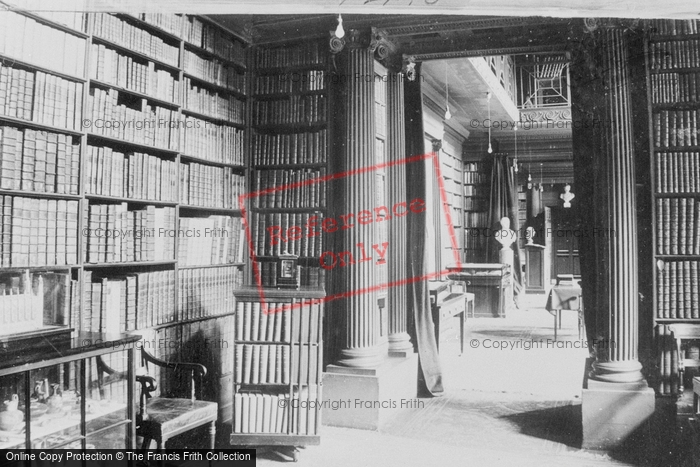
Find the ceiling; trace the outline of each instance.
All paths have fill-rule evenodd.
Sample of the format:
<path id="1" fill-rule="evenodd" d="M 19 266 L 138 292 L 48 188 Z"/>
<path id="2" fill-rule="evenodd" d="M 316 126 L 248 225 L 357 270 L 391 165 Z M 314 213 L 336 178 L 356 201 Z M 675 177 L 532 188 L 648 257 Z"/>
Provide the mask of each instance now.
<path id="1" fill-rule="evenodd" d="M 166 13 L 171 12 L 197 14 L 286 14 L 343 13 L 402 14 L 499 15 L 517 16 L 522 15 L 533 15 L 563 17 L 680 18 L 698 17 L 698 3 L 685 0 L 668 0 L 661 2 L 654 0 L 568 0 L 564 2 L 560 0 L 363 0 L 300 0 L 292 3 L 275 0 L 150 0 L 146 3 L 142 0 L 3 0 L 7 3 L 34 10 L 87 11 L 134 11 Z"/>

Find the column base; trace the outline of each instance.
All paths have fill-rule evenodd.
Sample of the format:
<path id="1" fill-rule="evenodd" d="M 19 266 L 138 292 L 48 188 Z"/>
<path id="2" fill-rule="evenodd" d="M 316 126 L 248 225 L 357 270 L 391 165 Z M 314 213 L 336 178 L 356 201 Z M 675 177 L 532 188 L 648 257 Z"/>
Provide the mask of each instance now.
<path id="1" fill-rule="evenodd" d="M 322 421 L 323 425 L 370 430 L 377 430 L 400 409 L 403 401 L 405 409 L 416 403 L 417 389 L 417 353 L 391 353 L 382 363 L 374 368 L 352 368 L 329 364 L 323 375 L 323 395 L 324 407 Z M 331 408 L 338 407 L 337 411 Z"/>
<path id="2" fill-rule="evenodd" d="M 391 334 L 388 336 L 389 344 L 389 352 L 398 352 L 413 353 L 413 346 L 410 340 L 410 337 L 407 332 L 400 332 L 402 333 Z"/>
<path id="3" fill-rule="evenodd" d="M 654 413 L 655 407 L 655 393 L 644 380 L 636 383 L 614 383 L 598 381 L 586 377 L 582 394 L 582 417 L 583 431 L 582 448 L 589 449 L 610 450 L 621 445 L 635 433 L 640 431 L 650 420 Z"/>

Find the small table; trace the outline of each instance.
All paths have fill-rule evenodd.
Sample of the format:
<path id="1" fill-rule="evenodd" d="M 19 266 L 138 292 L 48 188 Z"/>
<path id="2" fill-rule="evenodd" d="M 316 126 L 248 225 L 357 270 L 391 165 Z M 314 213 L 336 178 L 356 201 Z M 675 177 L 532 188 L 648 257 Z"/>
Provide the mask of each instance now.
<path id="1" fill-rule="evenodd" d="M 436 337 L 436 341 L 439 352 L 440 334 L 442 329 L 446 322 L 445 318 L 459 317 L 460 335 L 460 342 L 461 350 L 460 355 L 464 353 L 464 332 L 466 317 L 474 315 L 474 293 L 454 292 L 452 288 L 460 285 L 460 289 L 465 287 L 458 282 L 448 281 L 439 281 L 437 282 L 429 282 L 430 300 Z"/>
<path id="2" fill-rule="evenodd" d="M 545 308 L 554 316 L 554 338 L 556 341 L 558 329 L 561 329 L 561 310 L 572 310 L 578 312 L 578 335 L 580 340 L 582 338 L 583 322 L 582 290 L 578 285 L 555 285 L 550 291 L 546 306 Z"/>

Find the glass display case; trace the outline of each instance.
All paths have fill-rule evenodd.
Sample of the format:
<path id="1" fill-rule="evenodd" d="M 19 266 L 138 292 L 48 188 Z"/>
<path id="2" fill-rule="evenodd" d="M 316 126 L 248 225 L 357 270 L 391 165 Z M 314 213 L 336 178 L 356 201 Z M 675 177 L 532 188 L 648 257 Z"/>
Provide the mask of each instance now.
<path id="1" fill-rule="evenodd" d="M 38 332 L 31 336 L 0 339 L 0 449 L 48 448 L 81 449 L 135 448 L 134 347 L 140 336 L 122 334 L 76 333 L 67 328 Z"/>

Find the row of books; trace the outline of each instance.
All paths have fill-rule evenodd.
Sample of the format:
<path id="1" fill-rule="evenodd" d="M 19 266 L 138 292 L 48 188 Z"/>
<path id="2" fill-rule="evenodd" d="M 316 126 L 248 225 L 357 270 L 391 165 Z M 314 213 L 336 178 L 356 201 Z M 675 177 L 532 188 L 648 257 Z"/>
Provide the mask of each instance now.
<path id="1" fill-rule="evenodd" d="M 131 57 L 101 44 L 92 44 L 91 48 L 89 78 L 96 80 L 174 103 L 180 103 L 180 82 L 171 72 L 163 69 L 157 69 L 153 62 Z"/>
<path id="2" fill-rule="evenodd" d="M 158 271 L 131 273 L 119 276 L 99 277 L 93 271 L 83 271 L 83 278 L 85 307 L 80 317 L 75 317 L 74 328 L 86 331 L 115 333 L 134 330 L 171 322 L 176 319 L 174 301 L 175 290 L 174 271 Z"/>
<path id="3" fill-rule="evenodd" d="M 86 47 L 86 39 L 38 22 L 32 18 L 12 11 L 1 11 L 0 16 L 0 54 L 37 65 L 52 70 L 77 77 L 83 77 Z"/>
<path id="4" fill-rule="evenodd" d="M 76 139 L 65 134 L 3 126 L 0 130 L 0 188 L 4 189 L 42 192 L 77 195 L 79 191 L 80 154 L 80 146 Z"/>
<path id="5" fill-rule="evenodd" d="M 165 42 L 162 38 L 152 34 L 148 31 L 135 26 L 128 22 L 112 14 L 104 13 L 95 13 L 93 17 L 91 34 L 115 43 L 121 46 L 176 67 L 178 65 L 179 51 L 179 47 Z"/>
<path id="6" fill-rule="evenodd" d="M 472 235 L 473 231 L 470 231 L 470 229 L 466 229 L 464 237 L 464 248 L 471 250 L 479 250 L 484 248 L 486 241 L 486 237 L 482 235 Z"/>
<path id="7" fill-rule="evenodd" d="M 270 433 L 312 435 L 318 434 L 316 424 L 319 417 L 320 402 L 316 400 L 318 396 L 318 391 L 316 387 L 295 389 L 292 399 L 289 394 L 271 391 L 237 392 L 234 396 L 234 421 L 233 432 L 245 434 L 252 433 Z"/>
<path id="8" fill-rule="evenodd" d="M 652 103 L 695 103 L 700 102 L 700 72 L 694 73 L 671 73 L 651 74 L 652 94 Z"/>
<path id="9" fill-rule="evenodd" d="M 678 20 L 657 19 L 649 21 L 653 33 L 663 35 L 692 34 L 698 34 L 700 30 L 700 25 L 698 20 Z"/>
<path id="10" fill-rule="evenodd" d="M 255 255 L 260 256 L 278 256 L 287 253 L 303 257 L 320 257 L 322 251 L 322 235 L 320 229 L 315 230 L 316 234 L 308 236 L 304 233 L 299 240 L 293 240 L 286 234 L 291 227 L 297 227 L 306 232 L 305 226 L 312 221 L 316 222 L 318 226 L 322 225 L 323 215 L 319 212 L 311 212 L 307 213 L 270 213 L 266 214 L 252 213 L 251 225 L 252 229 L 252 237 L 255 241 Z M 311 219 L 312 215 L 317 219 Z"/>
<path id="11" fill-rule="evenodd" d="M 25 272 L 6 275 L 0 275 L 0 330 L 0 335 L 7 335 L 17 333 L 33 331 L 40 329 L 44 326 L 44 306 L 45 296 L 43 279 L 42 275 L 31 275 L 27 269 Z"/>
<path id="12" fill-rule="evenodd" d="M 325 128 L 320 131 L 286 134 L 253 133 L 253 164 L 258 165 L 281 165 L 314 164 L 326 163 L 328 151 L 328 133 Z"/>
<path id="13" fill-rule="evenodd" d="M 489 181 L 489 177 L 486 173 L 473 171 L 465 171 L 464 174 L 463 181 L 465 185 L 475 185 L 487 183 Z"/>
<path id="14" fill-rule="evenodd" d="M 0 111 L 3 115 L 28 120 L 32 120 L 32 114 L 34 91 L 34 79 L 35 75 L 34 71 L 28 71 L 23 69 L 10 67 L 0 63 Z"/>
<path id="15" fill-rule="evenodd" d="M 135 199 L 162 201 L 177 201 L 177 190 L 178 170 L 176 160 L 165 160 L 152 155 L 141 153 L 124 153 L 116 151 L 109 147 L 99 147 L 88 145 L 86 153 L 85 178 L 85 193 L 90 194 Z"/>
<path id="16" fill-rule="evenodd" d="M 89 97 L 90 119 L 86 119 L 88 130 L 95 134 L 165 149 L 177 150 L 179 137 L 178 125 L 179 127 L 178 112 L 167 108 L 145 104 L 138 110 L 119 103 L 119 92 L 114 89 L 104 90 L 97 88 L 91 88 Z"/>
<path id="17" fill-rule="evenodd" d="M 202 269 L 181 269 L 178 274 L 179 288 L 179 307 L 178 320 L 186 320 L 213 316 L 235 311 L 235 300 L 234 291 L 242 286 L 243 279 L 241 267 L 221 267 Z"/>
<path id="18" fill-rule="evenodd" d="M 654 143 L 656 147 L 675 147 L 698 146 L 698 109 L 693 110 L 676 110 L 668 111 L 664 110 L 653 114 L 654 122 Z"/>
<path id="19" fill-rule="evenodd" d="M 80 131 L 82 128 L 80 118 L 82 114 L 83 94 L 83 84 L 71 81 L 52 75 L 37 71 L 35 83 L 32 111 L 32 120 L 38 123 Z"/>
<path id="20" fill-rule="evenodd" d="M 699 261 L 687 261 L 666 261 L 663 269 L 658 271 L 657 276 L 658 291 L 657 298 L 657 318 L 688 319 L 700 319 L 699 270 Z"/>
<path id="21" fill-rule="evenodd" d="M 155 13 L 145 13 L 136 15 L 137 18 L 150 24 L 158 27 L 174 35 L 179 37 L 182 35 L 183 15 L 179 14 Z"/>
<path id="22" fill-rule="evenodd" d="M 700 201 L 693 198 L 656 198 L 656 230 L 657 254 L 676 255 L 688 255 L 693 254 L 700 255 Z"/>
<path id="23" fill-rule="evenodd" d="M 77 263 L 78 207 L 78 201 L 72 200 L 39 199 L 14 196 L 5 196 L 0 199 L 2 218 L 0 229 L 2 267 L 52 266 L 57 265 L 73 265 Z"/>
<path id="24" fill-rule="evenodd" d="M 483 196 L 488 193 L 488 188 L 479 186 L 474 184 L 465 184 L 463 186 L 464 196 Z"/>
<path id="25" fill-rule="evenodd" d="M 246 240 L 241 218 L 224 216 L 211 216 L 202 218 L 196 217 L 180 217 L 180 223 L 178 233 L 178 258 L 181 266 L 198 266 L 240 263 L 244 261 L 246 245 Z"/>
<path id="26" fill-rule="evenodd" d="M 183 68 L 185 73 L 199 79 L 209 83 L 245 94 L 246 90 L 246 75 L 235 68 L 215 59 L 204 58 L 189 50 L 184 50 L 183 61 Z"/>
<path id="27" fill-rule="evenodd" d="M 489 206 L 489 199 L 485 198 L 476 198 L 471 197 L 464 199 L 464 209 L 469 210 L 480 211 L 487 210 Z"/>
<path id="28" fill-rule="evenodd" d="M 290 384 L 290 357 L 291 349 L 290 345 L 260 344 L 236 344 L 234 351 L 234 382 L 240 384 Z"/>
<path id="29" fill-rule="evenodd" d="M 229 122 L 241 124 L 244 122 L 245 112 L 245 102 L 238 99 L 237 97 L 205 88 L 196 84 L 189 78 L 185 77 L 184 82 L 184 95 L 183 106 L 188 110 L 206 115 L 213 118 L 225 120 Z"/>
<path id="30" fill-rule="evenodd" d="M 86 220 L 84 232 L 85 252 L 85 261 L 89 263 L 103 263 L 145 261 L 170 261 L 174 260 L 175 208 L 149 206 L 139 209 L 130 208 L 126 202 L 115 204 L 99 204 L 90 202 L 86 214 Z"/>
<path id="31" fill-rule="evenodd" d="M 309 41 L 295 46 L 259 47 L 255 49 L 254 56 L 254 63 L 256 68 L 273 68 L 324 65 L 326 61 L 326 44 L 320 41 Z"/>
<path id="32" fill-rule="evenodd" d="M 317 266 L 305 266 L 297 265 L 297 272 L 300 286 L 313 288 L 322 287 L 325 283 L 325 270 Z M 278 287 L 278 261 L 256 261 L 257 266 L 257 270 L 260 276 L 260 284 L 264 287 Z"/>
<path id="33" fill-rule="evenodd" d="M 185 22 L 184 39 L 189 43 L 206 50 L 226 60 L 233 61 L 241 63 L 245 63 L 245 52 L 243 43 L 231 37 L 229 33 L 224 32 L 220 27 L 205 22 L 194 16 L 187 16 L 187 21 Z"/>
<path id="34" fill-rule="evenodd" d="M 82 100 L 83 85 L 72 81 L 38 71 L 36 72 L 0 65 L 0 111 L 3 115 L 28 120 L 47 125 L 76 130 L 80 130 L 80 117 L 82 113 Z"/>
<path id="35" fill-rule="evenodd" d="M 468 230 L 471 227 L 475 227 L 486 226 L 488 222 L 488 218 L 489 212 L 465 212 L 465 226 Z"/>
<path id="36" fill-rule="evenodd" d="M 660 324 L 656 326 L 656 350 L 658 369 L 657 389 L 660 394 L 665 395 L 676 395 L 679 391 L 679 367 L 677 342 L 671 326 Z"/>
<path id="37" fill-rule="evenodd" d="M 181 147 L 184 154 L 200 158 L 208 161 L 236 165 L 244 165 L 244 130 L 234 127 L 215 123 L 193 117 L 187 116 L 181 133 Z"/>
<path id="38" fill-rule="evenodd" d="M 700 66 L 700 40 L 696 39 L 691 39 L 683 41 L 673 40 L 667 41 L 651 42 L 649 51 L 651 62 L 651 68 L 657 70 L 669 70 L 683 68 L 692 68 Z"/>
<path id="39" fill-rule="evenodd" d="M 290 124 L 316 124 L 326 122 L 327 116 L 326 104 L 327 100 L 325 95 L 290 95 L 288 100 L 260 101 L 255 101 L 253 107 L 253 125 L 259 125 Z"/>
<path id="40" fill-rule="evenodd" d="M 253 342 L 257 341 L 276 342 L 290 342 L 292 334 L 292 316 L 299 320 L 298 310 L 289 308 L 290 303 L 270 301 L 265 303 L 267 309 L 263 310 L 262 303 L 257 301 L 239 301 L 236 305 L 236 317 L 235 334 L 236 342 Z"/>
<path id="41" fill-rule="evenodd" d="M 253 92 L 257 95 L 284 93 L 303 93 L 303 92 L 324 90 L 326 87 L 326 72 L 322 70 L 305 70 L 265 75 L 265 74 L 258 75 L 255 81 Z"/>
<path id="42" fill-rule="evenodd" d="M 231 209 L 239 209 L 238 197 L 245 193 L 245 176 L 239 174 L 229 167 L 216 167 L 195 163 L 181 164 L 180 171 L 180 201 L 186 205 Z"/>
<path id="43" fill-rule="evenodd" d="M 700 152 L 658 152 L 655 154 L 656 184 L 656 193 L 696 193 L 700 192 Z"/>
<path id="44" fill-rule="evenodd" d="M 254 198 L 255 207 L 260 208 L 313 208 L 326 207 L 326 182 L 320 179 L 326 176 L 325 168 L 319 169 L 305 169 L 293 170 L 289 169 L 267 170 L 256 170 L 255 190 L 261 192 Z"/>

